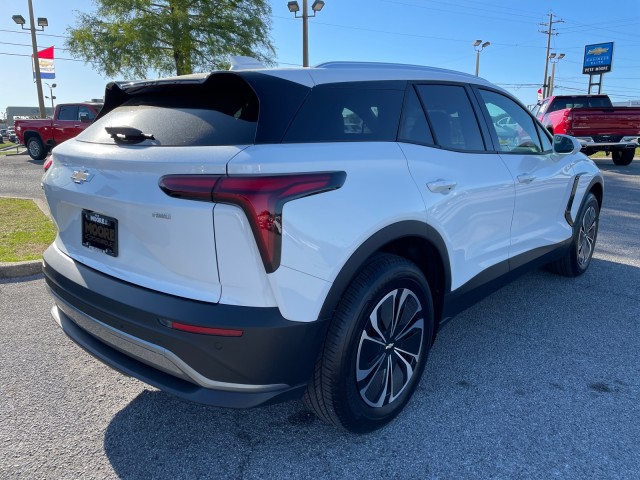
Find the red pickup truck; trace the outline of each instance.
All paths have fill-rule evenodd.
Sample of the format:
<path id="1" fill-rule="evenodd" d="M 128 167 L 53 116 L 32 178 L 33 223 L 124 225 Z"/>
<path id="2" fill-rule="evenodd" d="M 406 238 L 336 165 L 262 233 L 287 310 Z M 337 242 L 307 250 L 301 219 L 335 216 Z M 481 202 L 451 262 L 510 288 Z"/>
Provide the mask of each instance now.
<path id="1" fill-rule="evenodd" d="M 19 142 L 27 147 L 28 152 L 32 159 L 37 160 L 44 159 L 51 148 L 77 135 L 89 125 L 96 118 L 102 107 L 102 103 L 75 103 L 73 104 L 60 104 L 56 107 L 53 119 L 39 119 L 15 120 L 14 126 Z"/>
<path id="2" fill-rule="evenodd" d="M 613 107 L 611 101 L 607 95 L 564 95 L 547 97 L 533 109 L 533 113 L 552 134 L 564 134 L 574 136 L 583 146 L 582 152 L 589 155 L 599 151 L 611 152 L 613 162 L 617 165 L 629 165 L 634 157 L 635 148 L 639 146 L 640 128 L 640 107 Z"/>

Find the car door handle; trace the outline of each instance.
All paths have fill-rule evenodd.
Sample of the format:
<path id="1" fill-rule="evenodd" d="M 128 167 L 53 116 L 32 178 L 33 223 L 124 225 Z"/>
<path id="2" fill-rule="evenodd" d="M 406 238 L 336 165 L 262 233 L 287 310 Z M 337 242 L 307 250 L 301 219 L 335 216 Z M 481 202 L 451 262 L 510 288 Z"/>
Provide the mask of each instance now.
<path id="1" fill-rule="evenodd" d="M 435 180 L 437 181 L 430 182 L 426 184 L 429 190 L 434 193 L 442 193 L 447 194 L 457 186 L 457 182 L 441 179 Z"/>
<path id="2" fill-rule="evenodd" d="M 517 177 L 519 182 L 522 183 L 526 184 L 530 183 L 535 180 L 536 177 L 532 175 L 528 174 L 522 174 Z"/>

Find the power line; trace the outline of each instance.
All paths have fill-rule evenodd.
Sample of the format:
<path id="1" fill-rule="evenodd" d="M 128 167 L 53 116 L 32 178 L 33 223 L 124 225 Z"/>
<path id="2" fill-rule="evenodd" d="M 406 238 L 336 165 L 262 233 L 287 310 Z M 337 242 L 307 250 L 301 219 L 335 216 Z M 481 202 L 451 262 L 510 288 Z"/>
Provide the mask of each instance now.
<path id="1" fill-rule="evenodd" d="M 37 32 L 37 36 L 40 36 L 51 37 L 68 39 L 71 37 L 61 35 L 49 34 L 41 33 Z M 0 32 L 3 32 L 21 34 L 30 35 L 30 33 L 25 31 L 0 29 Z"/>
<path id="2" fill-rule="evenodd" d="M 23 54 L 4 52 L 0 52 L 0 55 L 13 56 L 26 57 L 30 57 L 33 55 L 29 54 Z M 90 63 L 94 63 L 90 61 L 85 61 L 83 60 L 70 58 L 58 57 L 59 58 L 55 58 L 55 60 L 70 61 L 81 62 Z"/>
<path id="3" fill-rule="evenodd" d="M 19 46 L 32 47 L 32 45 L 30 44 L 24 44 L 18 43 L 6 42 L 0 41 L 0 44 L 4 45 Z M 69 51 L 69 49 L 68 49 L 54 45 L 52 45 L 55 49 L 60 50 Z M 41 45 L 37 48 L 48 48 L 50 47 L 45 47 Z"/>

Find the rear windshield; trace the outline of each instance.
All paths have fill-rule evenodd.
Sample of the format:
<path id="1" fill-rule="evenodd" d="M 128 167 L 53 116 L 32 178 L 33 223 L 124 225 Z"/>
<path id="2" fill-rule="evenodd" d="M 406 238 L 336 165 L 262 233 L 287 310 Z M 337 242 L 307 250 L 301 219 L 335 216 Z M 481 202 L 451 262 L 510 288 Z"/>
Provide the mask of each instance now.
<path id="1" fill-rule="evenodd" d="M 130 98 L 98 120 L 76 138 L 81 142 L 112 144 L 116 143 L 137 144 L 148 146 L 201 146 L 244 145 L 253 143 L 255 139 L 259 108 L 257 97 L 249 85 L 240 77 L 228 75 L 221 75 L 202 84 L 151 86 L 127 92 Z M 130 136 L 131 131 L 143 134 L 139 136 Z M 125 135 L 115 135 L 114 132 L 125 132 Z"/>
<path id="2" fill-rule="evenodd" d="M 613 105 L 608 97 L 588 97 L 583 97 L 555 98 L 552 103 L 549 112 L 570 108 L 609 108 Z"/>

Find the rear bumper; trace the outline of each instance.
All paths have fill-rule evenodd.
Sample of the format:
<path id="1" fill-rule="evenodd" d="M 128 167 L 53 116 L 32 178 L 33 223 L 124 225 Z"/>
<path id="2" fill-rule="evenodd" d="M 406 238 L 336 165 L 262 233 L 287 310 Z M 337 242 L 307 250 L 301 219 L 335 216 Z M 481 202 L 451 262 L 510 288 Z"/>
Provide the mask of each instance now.
<path id="1" fill-rule="evenodd" d="M 316 357 L 325 334 L 326 322 L 298 323 L 284 319 L 277 308 L 255 308 L 215 304 L 191 300 L 149 290 L 105 275 L 76 262 L 51 246 L 44 254 L 43 270 L 47 284 L 56 302 L 51 313 L 63 330 L 71 339 L 95 357 L 116 370 L 139 379 L 164 391 L 195 402 L 224 407 L 245 408 L 286 400 L 302 394 L 312 373 Z M 243 330 L 242 337 L 225 337 L 185 332 L 166 327 L 159 319 L 201 326 Z"/>
<path id="2" fill-rule="evenodd" d="M 638 137 L 634 140 L 613 142 L 609 142 L 597 141 L 590 137 L 575 137 L 580 143 L 584 149 L 592 149 L 615 150 L 621 150 L 627 148 L 636 148 L 640 145 L 638 142 Z"/>

